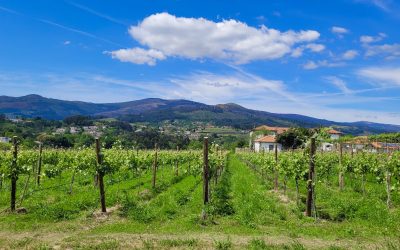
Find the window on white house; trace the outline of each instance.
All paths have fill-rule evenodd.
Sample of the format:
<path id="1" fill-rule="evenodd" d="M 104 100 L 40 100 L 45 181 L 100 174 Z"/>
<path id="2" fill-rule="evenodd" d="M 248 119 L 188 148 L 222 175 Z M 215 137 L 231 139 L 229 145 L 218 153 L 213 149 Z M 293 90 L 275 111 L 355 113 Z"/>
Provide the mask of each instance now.
<path id="1" fill-rule="evenodd" d="M 269 145 L 269 151 L 273 151 L 274 149 L 274 145 Z"/>

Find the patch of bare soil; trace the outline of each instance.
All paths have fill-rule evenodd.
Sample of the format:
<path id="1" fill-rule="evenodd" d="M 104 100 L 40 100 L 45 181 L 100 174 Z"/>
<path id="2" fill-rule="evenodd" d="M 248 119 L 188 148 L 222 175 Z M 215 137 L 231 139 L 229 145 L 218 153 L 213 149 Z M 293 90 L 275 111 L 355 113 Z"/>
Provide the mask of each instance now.
<path id="1" fill-rule="evenodd" d="M 96 220 L 100 220 L 101 221 L 106 220 L 113 214 L 118 211 L 121 207 L 121 205 L 119 204 L 116 205 L 112 207 L 108 208 L 107 209 L 105 213 L 100 210 L 96 210 L 92 215 Z"/>

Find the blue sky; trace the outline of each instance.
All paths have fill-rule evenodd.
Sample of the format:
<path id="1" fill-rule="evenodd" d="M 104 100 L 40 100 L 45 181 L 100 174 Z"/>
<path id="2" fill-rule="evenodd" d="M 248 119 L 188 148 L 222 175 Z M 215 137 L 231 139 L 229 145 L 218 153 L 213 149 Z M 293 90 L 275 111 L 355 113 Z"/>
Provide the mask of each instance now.
<path id="1" fill-rule="evenodd" d="M 273 112 L 301 114 L 338 121 L 367 121 L 400 124 L 400 1 L 390 0 L 285 1 L 225 0 L 216 1 L 164 0 L 141 1 L 25 0 L 0 0 L 0 95 L 20 96 L 33 93 L 53 98 L 99 102 L 120 102 L 152 97 L 171 99 L 187 99 L 212 104 L 234 102 L 249 108 Z"/>

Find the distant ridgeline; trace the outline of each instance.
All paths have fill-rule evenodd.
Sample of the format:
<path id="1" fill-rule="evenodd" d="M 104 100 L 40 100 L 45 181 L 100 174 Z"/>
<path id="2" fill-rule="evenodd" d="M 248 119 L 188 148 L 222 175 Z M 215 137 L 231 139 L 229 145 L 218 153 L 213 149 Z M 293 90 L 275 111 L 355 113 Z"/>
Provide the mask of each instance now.
<path id="1" fill-rule="evenodd" d="M 76 101 L 67 101 L 47 98 L 37 95 L 26 95 L 28 96 L 16 97 L 0 96 L 0 113 L 6 114 L 8 118 L 27 117 L 33 118 L 38 117 L 50 120 L 62 120 L 67 117 L 77 115 L 81 115 L 102 118 L 115 118 L 122 121 L 133 122 L 141 122 L 158 123 L 167 120 L 177 120 L 191 122 L 201 122 L 210 123 L 217 126 L 229 126 L 242 129 L 251 129 L 260 125 L 267 124 L 271 126 L 294 127 L 303 127 L 307 128 L 318 127 L 334 127 L 339 128 L 342 132 L 355 135 L 394 132 L 400 132 L 400 125 L 383 124 L 368 122 L 357 122 L 347 123 L 330 121 L 296 114 L 279 114 L 248 109 L 233 103 L 214 105 L 208 105 L 201 103 L 185 100 L 167 100 L 152 98 L 128 102 L 116 103 L 100 104 Z"/>

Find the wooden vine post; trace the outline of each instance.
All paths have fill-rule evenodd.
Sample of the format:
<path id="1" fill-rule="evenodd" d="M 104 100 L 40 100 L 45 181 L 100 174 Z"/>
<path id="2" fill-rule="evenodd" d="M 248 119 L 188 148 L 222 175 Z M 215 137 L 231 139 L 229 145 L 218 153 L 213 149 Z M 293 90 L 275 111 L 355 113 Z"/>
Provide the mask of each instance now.
<path id="1" fill-rule="evenodd" d="M 341 142 L 339 145 L 339 164 L 340 168 L 339 175 L 339 188 L 341 192 L 344 188 L 344 181 L 343 164 L 343 146 Z"/>
<path id="2" fill-rule="evenodd" d="M 102 166 L 103 162 L 103 156 L 100 151 L 100 143 L 99 138 L 97 138 L 95 139 L 96 145 L 96 149 L 97 169 L 97 177 L 99 186 L 100 196 L 101 208 L 103 213 L 106 213 L 106 203 L 105 199 L 104 182 L 103 177 L 104 179 L 104 170 Z"/>
<path id="3" fill-rule="evenodd" d="M 158 161 L 157 157 L 158 159 L 157 146 L 158 146 L 156 142 L 155 147 L 155 156 L 153 164 L 153 169 L 152 184 L 152 188 L 155 189 L 156 187 L 156 179 L 157 169 L 158 165 L 157 167 L 158 162 L 156 161 Z"/>
<path id="4" fill-rule="evenodd" d="M 307 185 L 307 192 L 306 211 L 306 216 L 311 217 L 312 215 L 313 195 L 314 189 L 313 185 L 314 185 L 313 181 L 314 181 L 315 161 L 315 157 L 316 145 L 315 138 L 311 138 L 310 152 L 310 156 L 309 171 Z"/>
<path id="5" fill-rule="evenodd" d="M 278 145 L 279 144 L 275 143 L 274 152 L 275 156 L 275 160 L 274 177 L 274 191 L 278 192 L 278 180 L 279 176 L 278 167 Z"/>
<path id="6" fill-rule="evenodd" d="M 188 167 L 188 174 L 192 173 L 191 172 L 191 169 L 190 162 L 189 160 Z M 190 157 L 192 154 L 191 149 L 189 152 Z"/>
<path id="7" fill-rule="evenodd" d="M 176 162 L 175 175 L 178 176 L 179 176 L 179 155 L 178 154 L 179 150 L 179 146 L 178 145 L 176 149 L 177 151 L 177 157 Z"/>
<path id="8" fill-rule="evenodd" d="M 386 173 L 386 182 L 387 200 L 387 207 L 390 208 L 392 207 L 391 192 L 391 176 L 392 176 L 391 172 L 389 168 L 387 168 Z M 388 143 L 386 143 L 387 149 L 388 159 L 388 161 L 389 163 L 392 157 L 392 153 L 391 153 L 389 148 Z"/>
<path id="9" fill-rule="evenodd" d="M 203 169 L 203 200 L 205 206 L 209 201 L 209 168 L 208 149 L 208 137 L 205 137 L 204 139 L 203 152 L 203 162 L 204 160 Z"/>
<path id="10" fill-rule="evenodd" d="M 11 205 L 10 203 L 11 212 L 14 212 L 16 208 L 16 187 L 18 176 L 17 167 L 18 149 L 18 145 L 17 138 L 15 135 L 13 138 L 13 159 L 11 169 Z"/>
<path id="11" fill-rule="evenodd" d="M 218 183 L 218 179 L 222 172 L 222 165 L 217 165 L 215 168 L 214 181 L 215 179 L 215 185 L 216 187 Z M 222 158 L 222 149 L 218 148 L 220 147 L 218 145 L 216 148 L 216 155 L 218 158 Z"/>
<path id="12" fill-rule="evenodd" d="M 37 177 L 36 176 L 37 180 L 37 186 L 40 186 L 41 171 L 42 165 L 42 151 L 43 146 L 41 142 L 39 144 L 39 155 L 38 162 Z"/>
<path id="13" fill-rule="evenodd" d="M 206 205 L 208 204 L 209 200 L 209 170 L 208 151 L 208 137 L 204 137 L 203 152 L 203 204 Z M 205 207 L 203 207 L 202 214 L 202 218 L 204 221 L 207 217 Z"/>

